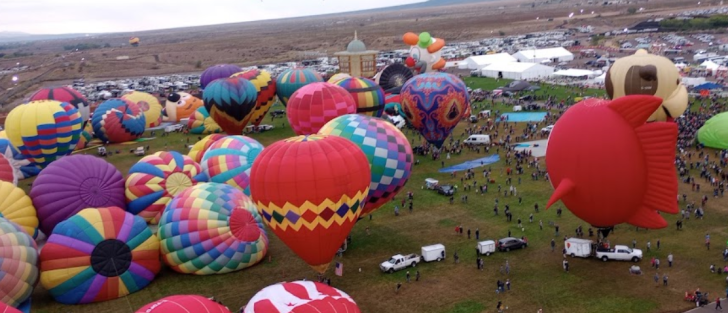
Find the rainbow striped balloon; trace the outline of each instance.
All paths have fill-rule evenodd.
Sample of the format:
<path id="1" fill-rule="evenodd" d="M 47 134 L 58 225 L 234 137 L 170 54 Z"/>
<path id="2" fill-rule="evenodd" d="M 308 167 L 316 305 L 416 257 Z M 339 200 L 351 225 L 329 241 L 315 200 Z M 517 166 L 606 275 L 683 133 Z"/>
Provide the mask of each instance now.
<path id="1" fill-rule="evenodd" d="M 41 283 L 56 301 L 67 304 L 99 302 L 118 298 L 135 292 L 147 286 L 154 278 L 161 268 L 159 257 L 159 240 L 153 234 L 143 219 L 116 207 L 94 209 L 85 209 L 57 225 L 50 236 L 40 255 Z"/>
<path id="2" fill-rule="evenodd" d="M 200 163 L 202 160 L 204 154 L 211 145 L 216 141 L 225 137 L 227 135 L 216 134 L 212 134 L 203 138 L 195 143 L 188 153 L 188 156 L 196 162 Z"/>
<path id="3" fill-rule="evenodd" d="M 17 307 L 31 296 L 33 290 L 38 280 L 38 253 L 36 243 L 32 238 L 17 225 L 5 219 L 0 217 L 0 302 L 10 305 L 12 307 Z"/>
<path id="4" fill-rule="evenodd" d="M 256 158 L 264 148 L 262 144 L 251 138 L 244 136 L 228 136 L 213 143 L 205 153 L 201 162 L 204 173 L 209 177 L 210 182 L 223 183 L 230 185 L 244 191 L 246 195 L 250 195 L 249 184 L 251 167 Z"/>
<path id="5" fill-rule="evenodd" d="M 200 275 L 221 274 L 240 270 L 251 266 L 262 260 L 266 254 L 269 243 L 262 220 L 253 202 L 241 191 L 228 185 L 215 183 L 203 183 L 187 189 L 175 197 L 166 208 L 160 221 L 158 235 L 161 241 L 161 248 L 164 262 L 177 272 Z"/>
<path id="6" fill-rule="evenodd" d="M 202 171 L 201 167 L 189 157 L 174 151 L 162 151 L 145 157 L 132 166 L 125 183 L 127 204 L 127 210 L 133 214 L 138 215 L 151 224 L 157 224 L 165 207 L 174 196 L 199 182 L 207 181 L 207 177 Z"/>
<path id="7" fill-rule="evenodd" d="M 335 82 L 335 84 L 347 90 L 352 96 L 357 104 L 357 113 L 373 117 L 381 117 L 384 110 L 385 102 L 385 97 L 383 89 L 373 81 L 369 79 L 360 77 L 349 77 Z"/>

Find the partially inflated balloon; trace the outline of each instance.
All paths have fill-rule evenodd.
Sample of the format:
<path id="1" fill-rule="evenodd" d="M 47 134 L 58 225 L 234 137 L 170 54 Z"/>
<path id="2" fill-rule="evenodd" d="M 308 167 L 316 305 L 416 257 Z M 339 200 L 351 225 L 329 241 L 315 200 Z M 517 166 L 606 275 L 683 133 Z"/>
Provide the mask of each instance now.
<path id="1" fill-rule="evenodd" d="M 234 74 L 230 77 L 236 77 L 249 80 L 256 88 L 257 92 L 256 106 L 251 115 L 250 122 L 257 127 L 262 121 L 265 115 L 269 110 L 271 106 L 275 103 L 276 95 L 276 82 L 267 71 L 263 70 L 253 69 Z"/>
<path id="2" fill-rule="evenodd" d="M 319 134 L 343 137 L 358 145 L 367 157 L 371 167 L 371 182 L 366 204 L 362 209 L 361 216 L 369 214 L 391 200 L 401 189 L 409 179 L 413 162 L 413 156 L 411 147 L 405 135 L 392 124 L 381 119 L 369 117 L 357 114 L 352 114 L 339 117 L 329 122 L 320 130 Z"/>
<path id="3" fill-rule="evenodd" d="M 356 102 L 346 90 L 339 86 L 321 82 L 307 85 L 295 92 L 292 96 L 287 107 L 287 117 L 295 133 L 299 135 L 316 134 L 325 123 L 339 116 L 356 113 L 357 107 Z"/>
<path id="4" fill-rule="evenodd" d="M 316 82 L 323 82 L 323 78 L 316 72 L 305 68 L 303 69 L 290 69 L 285 71 L 278 76 L 276 80 L 276 87 L 277 89 L 276 94 L 283 105 L 286 106 L 291 96 L 299 89 L 309 84 Z"/>
<path id="5" fill-rule="evenodd" d="M 36 210 L 30 198 L 26 195 L 25 191 L 6 182 L 0 182 L 0 217 L 4 218 L 18 225 L 31 236 L 37 237 L 38 223 L 38 219 L 36 215 Z"/>
<path id="6" fill-rule="evenodd" d="M 161 151 L 143 158 L 130 168 L 129 175 L 126 180 L 126 198 L 128 203 L 127 210 L 133 214 L 138 215 L 151 224 L 157 224 L 164 209 L 174 196 L 195 185 L 199 182 L 207 181 L 207 177 L 202 171 L 201 167 L 189 157 L 174 151 Z"/>
<path id="7" fill-rule="evenodd" d="M 211 117 L 220 127 L 222 130 L 231 135 L 240 135 L 249 121 L 257 100 L 257 92 L 255 87 L 250 81 L 240 78 L 235 77 L 215 80 L 208 85 L 203 94 L 203 98 L 205 106 Z"/>
<path id="8" fill-rule="evenodd" d="M 16 169 L 20 172 L 15 172 L 19 179 L 23 179 L 35 176 L 40 172 L 40 168 L 34 165 L 28 160 L 12 145 L 8 139 L 4 139 L 0 138 L 0 154 L 11 160 L 11 163 L 14 169 Z"/>
<path id="9" fill-rule="evenodd" d="M 159 241 L 141 217 L 135 216 L 117 207 L 84 209 L 61 223 L 54 229 L 40 255 L 41 283 L 56 301 L 66 304 L 90 303 L 110 300 L 122 297 L 142 289 L 152 281 L 161 268 L 159 257 Z"/>
<path id="10" fill-rule="evenodd" d="M 60 157 L 70 154 L 75 147 L 81 133 L 82 119 L 77 109 L 72 104 L 51 100 L 39 100 L 18 106 L 12 110 L 6 119 L 5 126 L 8 137 L 13 146 L 18 148 L 22 155 L 31 162 L 43 168 Z"/>
<path id="11" fill-rule="evenodd" d="M 13 167 L 12 160 L 8 158 L 4 155 L 0 155 L 0 182 L 7 182 L 11 183 L 15 186 L 17 186 L 18 178 L 15 167 Z"/>
<path id="12" fill-rule="evenodd" d="M 357 313 L 361 312 L 352 298 L 347 294 L 337 289 L 321 283 L 309 281 L 296 281 L 294 282 L 285 282 L 272 285 L 265 288 L 255 294 L 245 307 L 243 313 L 312 313 L 316 312 L 337 313 Z"/>
<path id="13" fill-rule="evenodd" d="M 361 213 L 369 188 L 371 175 L 367 158 L 358 146 L 344 138 L 333 136 L 314 135 L 295 137 L 277 142 L 266 148 L 255 161 L 251 173 L 251 194 L 265 222 L 281 240 L 308 264 L 321 273 L 325 271 L 335 254 L 350 232 Z"/>
<path id="14" fill-rule="evenodd" d="M 187 124 L 190 134 L 206 134 L 219 133 L 223 131 L 218 124 L 211 118 L 206 108 L 202 107 L 196 110 L 194 114 L 190 116 Z"/>
<path id="15" fill-rule="evenodd" d="M 93 139 L 92 135 L 85 130 L 82 130 L 81 134 L 80 135 L 79 140 L 76 146 L 75 150 L 81 150 L 86 148 L 91 140 Z"/>
<path id="16" fill-rule="evenodd" d="M 146 305 L 137 310 L 136 313 L 168 313 L 191 312 L 218 313 L 230 313 L 229 309 L 218 303 L 205 297 L 197 295 L 173 295 L 157 300 Z"/>
<path id="17" fill-rule="evenodd" d="M 262 144 L 251 138 L 244 136 L 229 136 L 214 142 L 206 151 L 201 162 L 204 173 L 208 176 L 211 182 L 228 184 L 243 191 L 248 195 L 250 194 L 249 184 L 251 167 L 258 156 L 264 148 Z"/>
<path id="18" fill-rule="evenodd" d="M 335 84 L 344 88 L 350 93 L 357 104 L 357 113 L 375 117 L 381 117 L 384 109 L 385 98 L 383 89 L 373 81 L 365 78 L 357 77 L 349 77 L 341 80 L 335 83 Z"/>
<path id="19" fill-rule="evenodd" d="M 183 119 L 188 118 L 199 108 L 205 106 L 202 100 L 184 92 L 171 93 L 167 98 L 164 111 L 166 112 L 167 120 L 171 122 L 179 122 Z"/>
<path id="20" fill-rule="evenodd" d="M 453 129 L 462 118 L 469 100 L 469 96 L 466 85 L 460 79 L 453 75 L 445 73 L 427 73 L 418 75 L 406 82 L 401 91 L 401 102 L 407 121 L 417 129 L 427 141 L 440 148 Z"/>
<path id="21" fill-rule="evenodd" d="M 17 225 L 0 216 L 0 303 L 4 303 L 16 308 L 30 297 L 38 280 L 39 272 L 37 267 L 38 263 L 38 253 L 36 243 L 32 238 Z"/>
<path id="22" fill-rule="evenodd" d="M 100 104 L 94 112 L 92 119 L 92 123 L 95 135 L 103 142 L 119 143 L 132 141 L 142 136 L 146 128 L 146 121 L 144 113 L 136 103 L 123 99 L 115 98 L 107 100 Z"/>
<path id="23" fill-rule="evenodd" d="M 227 136 L 224 135 L 216 134 L 212 134 L 203 138 L 194 144 L 187 155 L 192 158 L 196 163 L 201 163 L 204 155 L 208 148 L 216 141 Z"/>
<path id="24" fill-rule="evenodd" d="M 161 248 L 164 262 L 177 272 L 201 275 L 222 274 L 247 268 L 261 261 L 267 252 L 268 240 L 262 220 L 252 201 L 241 191 L 225 184 L 204 183 L 187 189 L 175 197 L 166 208 L 160 221 L 158 235 L 161 241 Z"/>
<path id="25" fill-rule="evenodd" d="M 344 73 L 338 73 L 334 75 L 327 80 L 328 83 L 335 84 L 340 81 L 347 78 L 352 77 L 348 74 Z"/>
<path id="26" fill-rule="evenodd" d="M 243 70 L 237 65 L 225 64 L 217 64 L 219 65 L 214 65 L 208 68 L 201 74 L 200 81 L 200 86 L 202 90 L 208 87 L 206 86 L 215 80 L 223 78 L 227 78 L 236 73 L 237 73 Z"/>
<path id="27" fill-rule="evenodd" d="M 81 93 L 70 87 L 66 86 L 59 87 L 43 88 L 39 90 L 30 97 L 30 101 L 45 100 L 55 100 L 61 102 L 67 102 L 74 106 L 79 112 L 84 123 L 88 121 L 90 117 L 90 103 Z"/>
<path id="28" fill-rule="evenodd" d="M 121 97 L 123 99 L 128 100 L 136 104 L 142 110 L 145 117 L 146 124 L 146 128 L 151 128 L 156 127 L 160 125 L 162 121 L 162 107 L 158 99 L 154 96 L 150 94 L 143 92 L 136 91 L 132 91 L 131 93 L 126 94 Z"/>

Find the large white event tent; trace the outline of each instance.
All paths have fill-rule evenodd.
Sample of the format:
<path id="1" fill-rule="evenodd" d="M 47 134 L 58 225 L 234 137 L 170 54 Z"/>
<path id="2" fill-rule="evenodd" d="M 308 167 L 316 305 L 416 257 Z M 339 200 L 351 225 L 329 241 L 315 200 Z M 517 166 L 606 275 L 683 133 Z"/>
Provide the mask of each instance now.
<path id="1" fill-rule="evenodd" d="M 486 67 L 481 70 L 481 75 L 486 77 L 519 80 L 528 80 L 533 79 L 546 78 L 554 72 L 554 68 L 549 66 L 535 63 L 515 62 L 510 62 L 508 63 L 495 63 Z"/>
<path id="2" fill-rule="evenodd" d="M 530 62 L 534 63 L 551 62 L 566 62 L 574 60 L 574 54 L 562 47 L 557 47 L 554 48 L 522 50 L 512 55 L 521 62 Z"/>
<path id="3" fill-rule="evenodd" d="M 568 69 L 564 70 L 560 70 L 553 73 L 552 75 L 557 76 L 572 77 L 576 78 L 579 77 L 583 77 L 592 78 L 597 75 L 596 74 L 595 72 L 589 70 L 579 69 Z"/>
<path id="4" fill-rule="evenodd" d="M 517 59 L 507 53 L 499 53 L 495 54 L 491 54 L 472 56 L 467 58 L 459 64 L 459 69 L 480 70 L 492 64 L 499 63 L 503 63 L 516 62 Z"/>

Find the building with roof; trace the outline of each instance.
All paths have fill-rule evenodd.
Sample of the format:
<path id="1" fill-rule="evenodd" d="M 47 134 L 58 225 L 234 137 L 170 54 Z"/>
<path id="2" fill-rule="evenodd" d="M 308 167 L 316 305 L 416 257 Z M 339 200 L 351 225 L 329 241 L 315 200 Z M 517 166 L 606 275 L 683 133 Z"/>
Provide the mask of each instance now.
<path id="1" fill-rule="evenodd" d="M 481 70 L 481 75 L 486 77 L 519 80 L 529 80 L 545 78 L 554 73 L 554 68 L 552 67 L 536 63 L 516 62 L 511 62 L 507 63 L 495 63 L 486 67 Z"/>
<path id="2" fill-rule="evenodd" d="M 521 62 L 542 63 L 552 62 L 556 63 L 563 62 L 568 62 L 574 60 L 574 54 L 562 47 L 558 47 L 554 48 L 522 50 L 512 55 Z"/>
<path id="3" fill-rule="evenodd" d="M 357 38 L 357 34 L 355 31 L 354 39 L 348 45 L 346 51 L 336 52 L 335 55 L 338 59 L 340 72 L 348 74 L 355 77 L 363 77 L 372 78 L 376 73 L 376 67 L 378 51 L 374 50 L 367 50 L 365 44 Z"/>
<path id="4" fill-rule="evenodd" d="M 515 62 L 518 60 L 507 53 L 499 53 L 495 54 L 491 54 L 471 56 L 467 58 L 459 64 L 459 69 L 480 70 L 492 64 L 497 63 L 504 63 Z"/>

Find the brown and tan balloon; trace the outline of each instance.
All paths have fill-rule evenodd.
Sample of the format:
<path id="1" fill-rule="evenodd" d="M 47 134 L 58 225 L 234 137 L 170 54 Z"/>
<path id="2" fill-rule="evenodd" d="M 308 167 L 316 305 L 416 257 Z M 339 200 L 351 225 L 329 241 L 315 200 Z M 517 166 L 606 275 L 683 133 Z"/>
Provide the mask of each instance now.
<path id="1" fill-rule="evenodd" d="M 641 48 L 633 55 L 618 59 L 608 70 L 605 79 L 606 90 L 609 97 L 613 99 L 628 95 L 652 95 L 663 99 L 662 106 L 649 117 L 648 122 L 673 120 L 684 113 L 688 105 L 688 93 L 681 81 L 679 73 L 673 62 L 664 57 L 651 54 Z"/>

